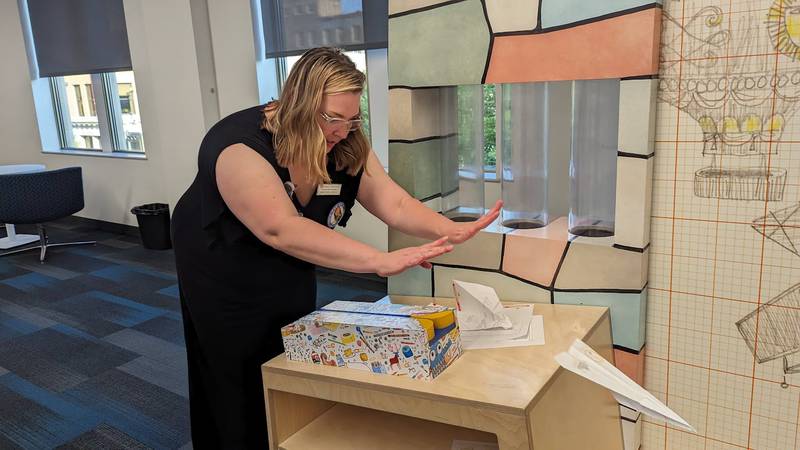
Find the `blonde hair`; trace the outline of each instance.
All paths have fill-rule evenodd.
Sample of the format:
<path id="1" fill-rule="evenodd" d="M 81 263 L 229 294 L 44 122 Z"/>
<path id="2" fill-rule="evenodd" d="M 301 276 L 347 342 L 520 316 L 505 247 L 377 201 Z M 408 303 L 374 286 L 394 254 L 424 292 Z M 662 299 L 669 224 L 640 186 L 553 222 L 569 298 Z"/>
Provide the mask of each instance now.
<path id="1" fill-rule="evenodd" d="M 283 168 L 293 164 L 308 168 L 308 179 L 316 183 L 327 183 L 331 181 L 326 166 L 326 142 L 324 134 L 317 121 L 324 95 L 364 91 L 365 76 L 341 50 L 328 47 L 310 49 L 295 63 L 283 87 L 279 100 L 268 103 L 264 109 L 262 128 L 273 133 L 273 144 L 277 161 Z M 369 143 L 360 128 L 350 132 L 346 138 L 340 141 L 330 153 L 335 162 L 336 171 L 346 169 L 348 174 L 354 175 L 365 167 L 370 150 Z"/>

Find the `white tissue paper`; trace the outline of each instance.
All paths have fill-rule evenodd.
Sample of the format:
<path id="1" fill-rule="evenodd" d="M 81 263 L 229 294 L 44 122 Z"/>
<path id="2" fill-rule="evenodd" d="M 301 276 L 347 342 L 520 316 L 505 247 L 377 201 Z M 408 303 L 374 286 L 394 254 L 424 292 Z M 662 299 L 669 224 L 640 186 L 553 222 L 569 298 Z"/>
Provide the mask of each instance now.
<path id="1" fill-rule="evenodd" d="M 482 330 L 496 328 L 511 329 L 513 325 L 511 318 L 504 312 L 504 308 L 494 290 L 490 287 L 474 283 L 452 280 L 457 308 L 457 315 L 459 327 L 461 331 Z"/>

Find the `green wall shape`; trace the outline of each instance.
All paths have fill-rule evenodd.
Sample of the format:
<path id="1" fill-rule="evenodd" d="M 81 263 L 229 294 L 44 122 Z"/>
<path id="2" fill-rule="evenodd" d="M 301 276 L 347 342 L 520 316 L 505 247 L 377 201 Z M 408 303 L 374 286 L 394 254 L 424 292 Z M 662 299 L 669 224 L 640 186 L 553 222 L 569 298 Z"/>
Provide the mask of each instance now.
<path id="1" fill-rule="evenodd" d="M 413 267 L 401 273 L 388 278 L 388 294 L 393 295 L 400 295 L 421 296 L 430 297 L 432 293 L 432 274 L 431 270 L 418 267 Z"/>
<path id="2" fill-rule="evenodd" d="M 437 86 L 481 83 L 490 43 L 490 35 L 480 0 L 469 0 L 416 13 L 389 19 L 389 42 L 388 57 L 390 85 L 421 86 Z"/>
<path id="3" fill-rule="evenodd" d="M 392 179 L 412 196 L 418 199 L 425 199 L 441 193 L 441 139 L 435 139 L 418 142 L 410 143 L 389 142 L 389 173 Z"/>
<path id="4" fill-rule="evenodd" d="M 639 351 L 645 343 L 646 304 L 647 295 L 646 289 L 640 293 L 616 293 L 594 292 L 554 292 L 554 298 L 555 304 L 562 304 L 596 306 L 604 306 L 610 308 L 613 344 L 634 351 Z"/>

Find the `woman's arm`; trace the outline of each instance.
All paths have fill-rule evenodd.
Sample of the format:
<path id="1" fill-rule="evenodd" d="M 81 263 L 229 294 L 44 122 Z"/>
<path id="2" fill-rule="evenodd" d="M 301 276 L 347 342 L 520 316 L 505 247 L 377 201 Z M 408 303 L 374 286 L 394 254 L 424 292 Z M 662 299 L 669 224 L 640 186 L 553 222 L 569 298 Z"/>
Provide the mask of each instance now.
<path id="1" fill-rule="evenodd" d="M 272 166 L 256 152 L 243 144 L 235 144 L 223 150 L 216 164 L 216 182 L 224 201 L 238 219 L 264 243 L 283 252 L 318 265 L 354 272 L 371 272 L 386 276 L 401 272 L 406 269 L 418 265 L 427 266 L 426 261 L 451 250 L 452 246 L 443 239 L 421 246 L 408 248 L 389 253 L 381 252 L 365 244 L 354 240 L 299 215 L 287 195 L 283 184 Z"/>
<path id="2" fill-rule="evenodd" d="M 472 222 L 454 222 L 427 207 L 411 196 L 388 176 L 375 154 L 371 152 L 368 160 L 369 176 L 365 173 L 362 177 L 357 199 L 365 208 L 389 226 L 407 234 L 423 238 L 433 239 L 442 236 L 447 236 L 452 243 L 460 243 L 466 241 L 479 231 L 493 222 L 498 216 L 502 202 L 498 201 L 488 213 L 477 220 Z"/>

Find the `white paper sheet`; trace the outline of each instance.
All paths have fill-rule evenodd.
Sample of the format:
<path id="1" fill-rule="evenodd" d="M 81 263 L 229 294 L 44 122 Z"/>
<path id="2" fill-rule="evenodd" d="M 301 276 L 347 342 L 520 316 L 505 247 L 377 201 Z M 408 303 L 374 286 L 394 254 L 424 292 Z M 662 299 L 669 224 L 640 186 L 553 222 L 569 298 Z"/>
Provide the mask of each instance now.
<path id="1" fill-rule="evenodd" d="M 622 404 L 652 417 L 663 420 L 675 426 L 692 432 L 696 432 L 695 428 L 655 397 L 632 380 L 603 358 L 582 341 L 577 338 L 568 351 L 558 354 L 555 358 L 561 366 L 610 390 L 617 401 Z"/>
<path id="2" fill-rule="evenodd" d="M 514 347 L 538 345 L 544 345 L 545 341 L 544 336 L 544 331 L 543 316 L 532 316 L 529 325 L 528 332 L 522 337 L 516 339 L 512 339 L 501 337 L 494 338 L 490 336 L 486 336 L 472 337 L 471 332 L 461 332 L 462 345 L 464 349 L 469 350 L 497 348 Z"/>
<path id="3" fill-rule="evenodd" d="M 511 307 L 503 308 L 503 314 L 507 316 L 511 321 L 512 327 L 507 329 L 501 327 L 476 330 L 465 330 L 461 329 L 461 334 L 465 333 L 473 337 L 486 336 L 492 338 L 499 338 L 514 339 L 524 337 L 528 334 L 531 320 L 533 316 L 533 305 L 525 305 L 521 307 Z"/>

